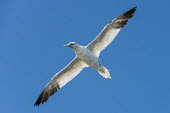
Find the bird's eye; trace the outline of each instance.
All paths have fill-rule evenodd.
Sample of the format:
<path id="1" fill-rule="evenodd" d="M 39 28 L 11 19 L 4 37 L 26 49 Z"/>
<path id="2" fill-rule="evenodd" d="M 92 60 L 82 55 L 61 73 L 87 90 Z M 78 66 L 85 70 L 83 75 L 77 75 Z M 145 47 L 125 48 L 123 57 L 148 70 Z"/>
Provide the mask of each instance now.
<path id="1" fill-rule="evenodd" d="M 71 43 L 70 43 L 70 45 L 75 45 Z"/>

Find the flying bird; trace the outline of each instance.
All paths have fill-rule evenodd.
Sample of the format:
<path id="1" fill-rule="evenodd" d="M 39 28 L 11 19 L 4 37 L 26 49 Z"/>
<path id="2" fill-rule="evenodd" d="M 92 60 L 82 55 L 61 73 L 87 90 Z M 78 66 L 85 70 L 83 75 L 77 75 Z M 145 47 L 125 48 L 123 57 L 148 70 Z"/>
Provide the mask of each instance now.
<path id="1" fill-rule="evenodd" d="M 69 47 L 73 49 L 76 55 L 74 59 L 64 68 L 59 72 L 53 76 L 53 77 L 48 83 L 43 90 L 34 105 L 35 106 L 39 106 L 42 102 L 42 104 L 48 100 L 50 96 L 60 89 L 61 88 L 70 81 L 77 75 L 80 73 L 83 68 L 87 67 L 91 67 L 97 70 L 99 74 L 105 78 L 111 78 L 109 71 L 101 64 L 98 58 L 99 58 L 101 51 L 102 51 L 112 42 L 119 32 L 121 28 L 123 28 L 126 24 L 131 17 L 132 19 L 134 12 L 135 14 L 136 7 L 133 8 L 119 16 L 106 25 L 99 35 L 90 43 L 86 46 L 82 46 L 78 44 L 75 42 L 71 42 L 67 45 L 63 45 L 66 47 Z"/>

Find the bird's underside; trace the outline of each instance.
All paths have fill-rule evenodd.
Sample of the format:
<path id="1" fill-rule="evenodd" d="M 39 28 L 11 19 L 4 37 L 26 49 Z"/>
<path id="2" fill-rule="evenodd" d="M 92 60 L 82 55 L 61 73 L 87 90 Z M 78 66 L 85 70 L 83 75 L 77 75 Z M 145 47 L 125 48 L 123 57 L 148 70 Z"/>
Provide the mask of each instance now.
<path id="1" fill-rule="evenodd" d="M 124 27 L 129 19 L 132 18 L 134 13 L 135 13 L 136 7 L 133 8 L 119 16 L 106 25 L 99 35 L 90 43 L 86 46 L 81 46 L 76 43 L 70 43 L 67 45 L 66 46 L 70 47 L 75 51 L 76 55 L 76 56 L 66 67 L 56 74 L 54 76 L 45 87 L 43 91 L 41 93 L 34 105 L 35 106 L 39 106 L 42 102 L 42 104 L 48 100 L 50 96 L 56 92 L 66 84 L 70 81 L 77 75 L 80 73 L 83 68 L 90 66 L 96 69 L 103 77 L 108 78 L 109 78 L 110 75 L 107 69 L 101 65 L 98 59 L 99 56 L 101 51 L 105 49 L 114 39 L 117 35 L 119 33 L 120 29 Z M 84 60 L 80 57 L 78 56 L 84 56 L 82 55 L 77 55 L 83 51 L 86 50 L 90 51 L 90 55 L 92 52 L 92 56 L 86 58 L 92 58 L 92 60 L 89 60 L 93 64 L 93 62 L 96 67 L 93 67 L 93 65 L 90 65 Z M 82 49 L 82 48 L 86 48 L 83 50 Z M 82 53 L 86 53 L 87 52 L 82 52 Z M 86 59 L 87 60 L 88 62 L 88 59 Z"/>

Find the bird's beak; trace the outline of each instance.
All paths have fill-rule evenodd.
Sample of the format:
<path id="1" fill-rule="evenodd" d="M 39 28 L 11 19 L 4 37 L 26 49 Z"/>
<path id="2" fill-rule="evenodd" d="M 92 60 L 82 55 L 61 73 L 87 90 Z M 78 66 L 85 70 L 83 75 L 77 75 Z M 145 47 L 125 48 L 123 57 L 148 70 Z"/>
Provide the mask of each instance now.
<path id="1" fill-rule="evenodd" d="M 64 45 L 64 47 L 71 47 L 68 45 Z"/>

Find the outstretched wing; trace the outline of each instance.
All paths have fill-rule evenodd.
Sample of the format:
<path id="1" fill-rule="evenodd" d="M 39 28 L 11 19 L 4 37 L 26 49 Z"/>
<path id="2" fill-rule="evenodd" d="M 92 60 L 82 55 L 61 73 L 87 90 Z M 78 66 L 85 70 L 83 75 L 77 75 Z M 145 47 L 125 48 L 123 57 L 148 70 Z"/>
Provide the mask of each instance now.
<path id="1" fill-rule="evenodd" d="M 94 53 L 96 57 L 99 57 L 101 51 L 105 49 L 114 39 L 117 35 L 119 33 L 120 29 L 124 27 L 129 19 L 132 18 L 134 13 L 135 13 L 136 7 L 135 7 L 131 9 L 118 17 L 113 20 L 108 24 L 107 24 L 101 32 L 91 43 L 87 45 L 87 49 L 88 48 Z"/>
<path id="2" fill-rule="evenodd" d="M 35 106 L 39 106 L 40 103 L 42 103 L 42 104 L 48 100 L 50 96 L 60 89 L 62 87 L 67 83 L 73 79 L 77 74 L 79 74 L 84 67 L 87 67 L 87 64 L 86 64 L 77 57 L 75 57 L 66 67 L 55 75 L 46 86 L 42 92 L 41 93 L 34 105 Z"/>

